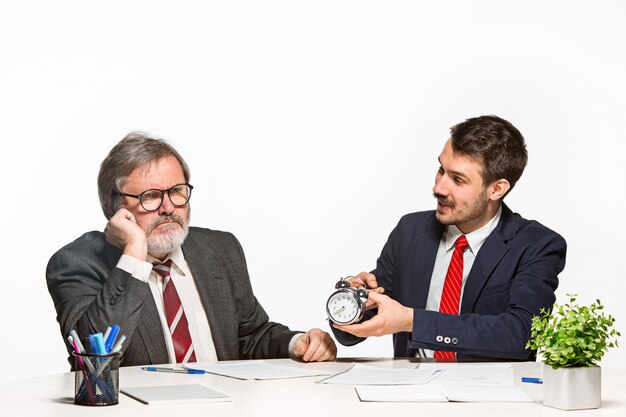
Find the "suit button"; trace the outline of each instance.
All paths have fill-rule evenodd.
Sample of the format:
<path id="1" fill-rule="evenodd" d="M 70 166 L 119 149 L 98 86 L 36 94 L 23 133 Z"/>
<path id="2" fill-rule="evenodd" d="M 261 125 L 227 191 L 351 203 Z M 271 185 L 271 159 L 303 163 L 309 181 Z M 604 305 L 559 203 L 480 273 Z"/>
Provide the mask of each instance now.
<path id="1" fill-rule="evenodd" d="M 456 345 L 458 343 L 458 339 L 455 337 L 454 336 L 451 340 L 452 344 Z"/>
<path id="2" fill-rule="evenodd" d="M 451 340 L 450 337 L 445 337 L 444 339 L 444 343 L 449 344 Z"/>
<path id="3" fill-rule="evenodd" d="M 439 335 L 436 336 L 436 341 L 438 342 L 442 342 L 443 340 L 443 336 Z"/>

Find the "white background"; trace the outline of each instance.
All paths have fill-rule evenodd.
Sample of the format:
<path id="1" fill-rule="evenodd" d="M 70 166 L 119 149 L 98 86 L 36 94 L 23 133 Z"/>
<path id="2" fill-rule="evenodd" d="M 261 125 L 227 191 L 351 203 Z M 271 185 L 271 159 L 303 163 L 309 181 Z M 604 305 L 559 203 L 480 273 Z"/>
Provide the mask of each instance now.
<path id="1" fill-rule="evenodd" d="M 254 291 L 272 318 L 298 329 L 325 327 L 324 303 L 338 277 L 373 268 L 384 241 L 402 214 L 435 207 L 431 192 L 439 153 L 452 125 L 472 116 L 494 113 L 513 122 L 527 138 L 530 166 L 507 201 L 512 209 L 561 233 L 568 242 L 568 259 L 558 292 L 559 302 L 570 292 L 578 293 L 583 304 L 600 298 L 626 332 L 623 257 L 626 108 L 626 3 L 619 1 L 259 1 L 3 1 L 0 5 L 0 100 L 2 260 L 0 382 L 67 370 L 66 355 L 43 274 L 49 258 L 56 250 L 88 230 L 102 230 L 106 223 L 97 199 L 96 178 L 100 162 L 112 146 L 131 130 L 143 130 L 169 140 L 189 162 L 194 186 L 192 224 L 234 232 L 246 251 Z M 382 337 L 352 348 L 339 347 L 340 356 L 391 356 L 391 339 Z M 606 354 L 603 366 L 625 368 L 626 354 L 621 347 Z"/>

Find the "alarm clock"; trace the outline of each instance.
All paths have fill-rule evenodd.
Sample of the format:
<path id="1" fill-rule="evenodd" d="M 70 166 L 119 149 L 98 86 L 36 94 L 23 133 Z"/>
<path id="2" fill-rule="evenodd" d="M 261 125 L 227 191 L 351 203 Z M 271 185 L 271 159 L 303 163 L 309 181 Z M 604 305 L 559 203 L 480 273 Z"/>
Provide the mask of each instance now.
<path id="1" fill-rule="evenodd" d="M 331 294 L 326 303 L 326 309 L 329 319 L 333 322 L 340 325 L 351 324 L 360 321 L 363 317 L 366 308 L 366 303 L 368 299 L 368 291 L 363 281 L 356 277 L 348 276 L 339 280 L 335 286 L 335 291 Z M 351 279 L 358 280 L 363 286 L 359 288 L 352 287 L 349 281 Z"/>

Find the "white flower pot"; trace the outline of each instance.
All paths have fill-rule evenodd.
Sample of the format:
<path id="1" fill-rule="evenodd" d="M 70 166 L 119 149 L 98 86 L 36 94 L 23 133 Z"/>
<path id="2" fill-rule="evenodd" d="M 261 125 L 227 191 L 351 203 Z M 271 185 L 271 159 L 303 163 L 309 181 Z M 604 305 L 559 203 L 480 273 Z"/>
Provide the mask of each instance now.
<path id="1" fill-rule="evenodd" d="M 550 365 L 543 364 L 543 405 L 565 410 L 591 409 L 600 407 L 601 401 L 601 368 L 597 366 L 591 367 L 578 367 L 553 369 Z"/>

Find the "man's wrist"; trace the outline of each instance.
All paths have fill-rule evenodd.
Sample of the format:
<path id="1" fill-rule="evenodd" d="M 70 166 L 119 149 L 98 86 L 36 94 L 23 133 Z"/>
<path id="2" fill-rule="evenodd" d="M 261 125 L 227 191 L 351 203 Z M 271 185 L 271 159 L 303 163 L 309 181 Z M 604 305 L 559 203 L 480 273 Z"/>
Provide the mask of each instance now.
<path id="1" fill-rule="evenodd" d="M 293 352 L 296 341 L 303 335 L 306 333 L 297 333 L 291 338 L 289 343 L 288 348 L 289 357 L 292 359 L 299 359 L 299 357 Z"/>
<path id="2" fill-rule="evenodd" d="M 123 254 L 118 261 L 116 266 L 132 275 L 133 277 L 147 283 L 149 277 L 152 270 L 152 265 L 148 262 L 139 260 L 135 257 L 125 254 Z"/>
<path id="3" fill-rule="evenodd" d="M 404 324 L 405 322 L 403 331 L 407 332 L 411 332 L 413 331 L 413 327 L 414 309 L 407 307 L 405 307 L 405 312 L 404 317 L 405 315 Z"/>
<path id="4" fill-rule="evenodd" d="M 123 254 L 133 257 L 141 261 L 146 261 L 147 257 L 147 242 L 138 242 L 140 243 L 127 244 L 123 250 Z"/>

